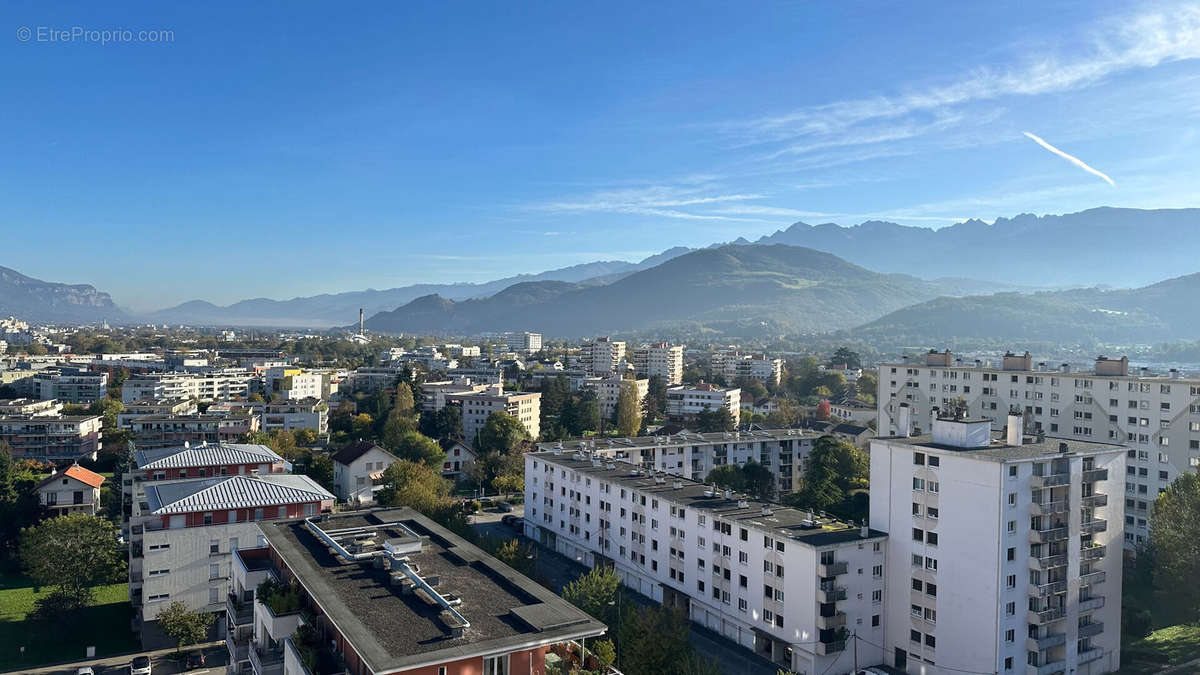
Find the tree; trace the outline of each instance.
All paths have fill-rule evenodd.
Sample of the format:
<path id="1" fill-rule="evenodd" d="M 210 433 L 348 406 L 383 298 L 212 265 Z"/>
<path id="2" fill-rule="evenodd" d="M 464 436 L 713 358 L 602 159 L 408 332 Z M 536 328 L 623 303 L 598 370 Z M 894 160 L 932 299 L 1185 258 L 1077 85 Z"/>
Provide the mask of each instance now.
<path id="1" fill-rule="evenodd" d="M 415 431 L 409 431 L 400 435 L 389 448 L 399 458 L 422 463 L 440 470 L 445 459 L 445 452 L 436 441 Z"/>
<path id="2" fill-rule="evenodd" d="M 736 491 L 742 491 L 745 486 L 744 475 L 737 465 L 730 464 L 725 464 L 713 468 L 708 474 L 705 479 L 705 483 L 711 484 L 721 488 Z"/>
<path id="3" fill-rule="evenodd" d="M 636 437 L 641 425 L 642 420 L 641 403 L 638 396 L 638 389 L 635 381 L 623 381 L 618 399 L 617 414 L 617 423 L 618 433 L 624 437 Z"/>
<path id="4" fill-rule="evenodd" d="M 1183 473 L 1157 498 L 1154 508 L 1154 522 L 1151 531 L 1151 541 L 1157 566 L 1154 576 L 1158 588 L 1171 589 L 1168 600 L 1176 604 L 1194 621 L 1200 617 L 1200 588 L 1194 583 L 1200 573 L 1200 477 L 1192 473 Z"/>
<path id="5" fill-rule="evenodd" d="M 400 381 L 396 386 L 395 401 L 393 407 L 393 412 L 406 417 L 413 414 L 415 405 L 413 391 L 408 382 Z"/>
<path id="6" fill-rule="evenodd" d="M 305 427 L 294 430 L 294 436 L 295 442 L 299 445 L 312 445 L 316 443 L 319 437 L 319 433 L 317 429 L 309 427 Z"/>
<path id="7" fill-rule="evenodd" d="M 524 575 L 531 576 L 533 572 L 533 566 L 531 558 L 533 551 L 529 545 L 520 543 L 515 539 L 508 539 L 498 547 L 493 555 L 498 559 Z"/>
<path id="8" fill-rule="evenodd" d="M 351 433 L 358 436 L 369 433 L 374 423 L 374 419 L 370 414 L 364 413 L 360 413 L 351 417 Z"/>
<path id="9" fill-rule="evenodd" d="M 381 443 L 384 447 L 392 449 L 398 446 L 407 434 L 414 433 L 417 427 L 416 421 L 410 417 L 402 415 L 393 410 L 388 416 L 383 428 L 381 436 Z"/>
<path id="10" fill-rule="evenodd" d="M 31 578 L 39 585 L 53 588 L 53 607 L 45 607 L 51 612 L 67 611 L 87 606 L 92 598 L 92 586 L 119 581 L 125 572 L 126 561 L 118 545 L 116 525 L 104 518 L 83 514 L 69 514 L 47 520 L 22 530 L 20 548 L 21 560 Z"/>
<path id="11" fill-rule="evenodd" d="M 611 639 L 604 639 L 596 642 L 593 647 L 592 651 L 601 672 L 605 672 L 615 662 L 616 656 L 615 646 Z"/>
<path id="12" fill-rule="evenodd" d="M 858 353 L 844 346 L 838 348 L 830 359 L 829 365 L 834 366 L 843 365 L 850 370 L 861 368 L 861 361 Z"/>
<path id="13" fill-rule="evenodd" d="M 839 440 L 832 436 L 824 436 L 816 440 L 807 460 L 802 489 L 789 498 L 790 505 L 826 511 L 842 517 L 866 516 L 857 512 L 863 505 L 853 503 L 849 495 L 852 489 L 866 487 L 869 470 L 869 461 L 863 452 L 848 442 Z"/>
<path id="14" fill-rule="evenodd" d="M 620 646 L 619 657 L 621 670 L 632 673 L 662 673 L 667 674 L 684 672 L 683 659 L 690 658 L 691 650 L 688 640 L 689 628 L 688 620 L 680 610 L 663 606 L 642 607 L 620 624 Z"/>
<path id="15" fill-rule="evenodd" d="M 333 490 L 334 486 L 334 471 L 333 460 L 328 454 L 320 453 L 316 453 L 309 451 L 304 466 L 303 474 L 311 478 L 327 489 Z"/>
<path id="16" fill-rule="evenodd" d="M 462 436 L 461 409 L 458 405 L 447 405 L 433 413 L 421 414 L 419 422 L 419 430 L 427 436 L 437 439 L 447 439 L 460 440 Z"/>
<path id="17" fill-rule="evenodd" d="M 477 449 L 482 452 L 498 452 L 502 454 L 518 453 L 524 442 L 530 440 L 529 434 L 522 423 L 517 419 L 503 412 L 496 411 L 490 414 L 479 434 Z"/>
<path id="18" fill-rule="evenodd" d="M 731 431 L 736 428 L 736 424 L 730 411 L 726 406 L 722 406 L 715 409 L 706 409 L 699 412 L 696 417 L 696 423 L 698 431 L 703 432 L 716 432 Z"/>
<path id="19" fill-rule="evenodd" d="M 492 481 L 492 486 L 506 497 L 511 493 L 524 491 L 524 475 L 508 473 L 496 476 Z"/>
<path id="20" fill-rule="evenodd" d="M 175 601 L 162 610 L 156 617 L 160 627 L 170 637 L 176 641 L 178 649 L 201 642 L 207 637 L 209 627 L 212 622 L 212 618 L 208 613 L 191 612 L 183 601 Z"/>
<path id="21" fill-rule="evenodd" d="M 668 386 L 665 380 L 659 375 L 649 377 L 647 393 L 643 403 L 643 407 L 645 418 L 650 421 L 656 420 L 664 414 L 665 416 L 667 400 L 667 390 Z"/>
<path id="22" fill-rule="evenodd" d="M 564 588 L 562 597 L 572 604 L 586 612 L 593 617 L 609 625 L 616 625 L 615 618 L 617 594 L 619 590 L 620 581 L 615 571 L 609 567 L 602 566 L 594 568 L 570 583 Z"/>
<path id="23" fill-rule="evenodd" d="M 39 480 L 38 475 L 32 469 L 29 462 L 14 460 L 9 445 L 0 439 L 0 560 L 6 563 L 15 559 L 22 528 L 30 526 L 38 520 L 42 508 L 35 490 Z"/>
<path id="24" fill-rule="evenodd" d="M 382 478 L 382 487 L 377 494 L 377 501 L 384 506 L 407 506 L 426 514 L 432 513 L 446 506 L 449 499 L 450 485 L 440 474 L 440 466 L 436 469 L 421 463 L 404 460 L 398 460 L 385 469 Z"/>
<path id="25" fill-rule="evenodd" d="M 754 461 L 747 461 L 741 468 L 744 486 L 744 491 L 757 499 L 765 501 L 771 500 L 774 494 L 775 476 L 768 468 Z"/>

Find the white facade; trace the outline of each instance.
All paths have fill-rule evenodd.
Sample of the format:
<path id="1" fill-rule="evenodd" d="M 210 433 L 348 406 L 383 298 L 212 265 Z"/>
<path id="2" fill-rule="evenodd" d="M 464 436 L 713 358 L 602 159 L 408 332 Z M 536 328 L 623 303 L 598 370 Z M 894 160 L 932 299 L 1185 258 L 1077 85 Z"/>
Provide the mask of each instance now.
<path id="1" fill-rule="evenodd" d="M 859 664 L 881 663 L 883 638 L 886 534 L 719 492 L 694 482 L 670 476 L 650 476 L 627 463 L 564 453 L 526 453 L 525 535 L 589 566 L 612 564 L 626 586 L 658 602 L 684 610 L 691 619 L 794 672 L 809 675 L 841 675 L 852 671 L 855 647 Z M 861 638 L 855 646 L 849 642 L 851 631 Z"/>
<path id="2" fill-rule="evenodd" d="M 649 381 L 645 379 L 630 380 L 619 377 L 609 377 L 600 379 L 586 380 L 581 384 L 581 389 L 590 389 L 595 391 L 601 416 L 605 419 L 612 419 L 616 417 L 618 411 L 621 392 L 627 387 L 635 388 L 639 407 L 647 394 Z"/>
<path id="3" fill-rule="evenodd" d="M 1123 505 L 1119 495 L 1106 494 L 1124 473 L 1125 447 L 1024 437 L 1015 421 L 1012 436 L 1001 442 L 991 441 L 989 420 L 954 419 L 934 421 L 932 437 L 874 439 L 871 450 L 871 527 L 889 532 L 885 662 L 910 673 L 994 672 L 1039 674 L 1113 672 L 1119 667 Z"/>
<path id="4" fill-rule="evenodd" d="M 540 434 L 540 393 L 527 393 L 495 394 L 486 392 L 447 395 L 447 402 L 460 405 L 462 410 L 462 422 L 463 436 L 471 443 L 484 427 L 489 416 L 495 412 L 502 412 L 518 419 L 532 438 L 536 440 Z"/>
<path id="5" fill-rule="evenodd" d="M 451 380 L 430 382 L 426 382 L 421 385 L 422 400 L 421 405 L 422 412 L 436 412 L 445 406 L 447 395 L 466 393 L 486 392 L 498 395 L 504 391 L 501 383 L 475 383 L 470 378 L 458 377 Z"/>
<path id="6" fill-rule="evenodd" d="M 374 494 L 379 488 L 377 477 L 389 466 L 399 459 L 378 446 L 373 446 L 365 452 L 353 457 L 339 453 L 334 456 L 334 480 L 335 492 L 340 500 L 357 504 L 374 504 Z"/>
<path id="7" fill-rule="evenodd" d="M 257 379 L 251 371 L 216 371 L 208 373 L 159 373 L 134 376 L 125 381 L 122 386 L 122 402 L 129 403 L 145 399 L 177 399 L 181 398 L 205 400 L 225 400 L 236 396 L 247 397 Z"/>
<path id="8" fill-rule="evenodd" d="M 706 410 L 714 410 L 724 407 L 728 409 L 735 423 L 739 422 L 741 407 L 741 390 L 737 388 L 723 388 L 702 382 L 695 385 L 684 385 L 667 388 L 667 417 L 672 420 L 685 421 L 692 420 L 700 413 Z"/>
<path id="9" fill-rule="evenodd" d="M 710 368 L 714 377 L 720 375 L 724 377 L 726 381 L 731 383 L 742 377 L 746 377 L 779 384 L 782 374 L 782 359 L 773 359 L 761 354 L 744 354 L 734 351 L 720 351 L 714 353 L 710 358 Z"/>
<path id="10" fill-rule="evenodd" d="M 615 341 L 608 337 L 598 337 L 591 341 L 583 343 L 581 347 L 580 360 L 581 364 L 588 375 L 597 376 L 605 376 L 617 373 L 619 365 L 626 355 L 626 343 L 622 341 Z"/>
<path id="11" fill-rule="evenodd" d="M 1125 444 L 1131 449 L 1125 475 L 1126 525 L 1124 534 L 1126 547 L 1132 549 L 1148 540 L 1153 502 L 1180 473 L 1194 471 L 1200 462 L 1200 379 L 1180 377 L 1178 373 L 1162 376 L 1130 374 L 1126 359 L 1098 359 L 1095 369 L 1080 371 L 1035 365 L 1028 354 L 1003 356 L 997 367 L 974 361 L 965 363 L 944 352 L 879 366 L 877 406 L 879 434 L 896 434 L 899 404 L 908 403 L 916 426 L 925 428 L 934 406 L 944 409 L 960 398 L 971 416 L 989 417 L 999 429 L 1010 407 L 1023 411 L 1027 431 L 1040 430 L 1049 435 L 1084 441 Z"/>
<path id="12" fill-rule="evenodd" d="M 682 380 L 683 368 L 683 346 L 666 343 L 655 343 L 634 349 L 633 362 L 636 373 L 639 377 L 651 378 L 656 376 L 662 379 L 668 386 L 680 384 Z"/>
<path id="13" fill-rule="evenodd" d="M 322 399 L 309 397 L 304 399 L 279 401 L 266 404 L 262 414 L 260 428 L 264 431 L 281 430 L 314 429 L 321 435 L 328 433 L 328 406 Z"/>
<path id="14" fill-rule="evenodd" d="M 539 333 L 525 332 L 514 332 L 505 335 L 505 344 L 508 349 L 515 352 L 532 353 L 539 351 L 542 347 L 542 335 Z"/>

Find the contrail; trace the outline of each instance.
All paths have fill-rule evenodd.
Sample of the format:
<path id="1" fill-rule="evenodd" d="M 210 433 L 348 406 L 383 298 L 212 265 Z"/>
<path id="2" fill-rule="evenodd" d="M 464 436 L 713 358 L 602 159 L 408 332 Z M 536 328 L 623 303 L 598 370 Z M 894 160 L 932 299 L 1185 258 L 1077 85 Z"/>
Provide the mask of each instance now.
<path id="1" fill-rule="evenodd" d="M 1047 150 L 1063 158 L 1084 170 L 1099 177 L 1111 185 L 1115 186 L 1115 182 L 1106 174 L 1090 166 L 1078 158 L 1071 155 L 1057 148 L 1035 134 L 1025 131 L 1024 135 L 1032 140 Z"/>

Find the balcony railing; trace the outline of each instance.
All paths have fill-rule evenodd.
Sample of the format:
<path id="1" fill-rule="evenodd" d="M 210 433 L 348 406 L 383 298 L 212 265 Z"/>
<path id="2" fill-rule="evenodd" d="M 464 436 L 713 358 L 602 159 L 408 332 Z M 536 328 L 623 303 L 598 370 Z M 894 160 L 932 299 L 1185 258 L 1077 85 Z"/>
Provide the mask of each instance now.
<path id="1" fill-rule="evenodd" d="M 845 650 L 846 644 L 846 640 L 835 640 L 830 642 L 818 642 L 816 646 L 819 654 L 824 655 L 839 653 Z"/>
<path id="2" fill-rule="evenodd" d="M 227 595 L 226 610 L 229 621 L 233 626 L 247 625 L 252 623 L 254 610 L 252 601 L 247 601 L 238 603 L 233 595 Z"/>
<path id="3" fill-rule="evenodd" d="M 1038 596 L 1046 596 L 1065 592 L 1067 589 L 1067 582 L 1065 580 L 1039 584 L 1041 585 L 1030 584 L 1029 590 L 1031 595 Z"/>
<path id="4" fill-rule="evenodd" d="M 1031 475 L 1031 486 L 1034 488 L 1040 488 L 1067 485 L 1070 481 L 1070 473 L 1057 473 L 1043 476 Z"/>
<path id="5" fill-rule="evenodd" d="M 1064 540 L 1068 537 L 1068 527 L 1063 526 L 1037 530 L 1030 530 L 1030 540 L 1034 543 L 1047 543 Z"/>
<path id="6" fill-rule="evenodd" d="M 1106 578 L 1106 573 L 1102 570 L 1082 574 L 1080 578 L 1081 585 L 1096 585 L 1104 582 Z"/>
<path id="7" fill-rule="evenodd" d="M 272 649 L 262 648 L 258 643 L 251 643 L 249 651 L 249 657 L 255 675 L 282 675 L 284 655 L 281 646 Z"/>
<path id="8" fill-rule="evenodd" d="M 234 665 L 249 658 L 249 637 L 238 640 L 235 636 L 231 635 L 226 638 L 226 644 L 229 657 L 229 664 Z M 235 672 L 241 670 L 235 668 Z"/>
<path id="9" fill-rule="evenodd" d="M 848 563 L 844 561 L 839 561 L 830 563 L 820 564 L 818 568 L 818 575 L 822 577 L 831 577 L 846 574 L 848 570 Z"/>
<path id="10" fill-rule="evenodd" d="M 1103 622 L 1096 621 L 1079 626 L 1078 630 L 1080 638 L 1095 636 L 1103 632 L 1104 627 Z"/>
<path id="11" fill-rule="evenodd" d="M 1090 495 L 1084 496 L 1082 500 L 1083 505 L 1089 507 L 1102 507 L 1108 505 L 1108 495 L 1106 494 L 1095 493 Z"/>
<path id="12" fill-rule="evenodd" d="M 817 592 L 817 598 L 818 602 L 825 603 L 840 601 L 846 599 L 846 588 L 832 585 L 822 585 Z"/>
<path id="13" fill-rule="evenodd" d="M 1047 634 L 1039 638 L 1030 637 L 1027 641 L 1027 649 L 1030 651 L 1041 651 L 1065 644 L 1066 640 L 1066 634 L 1060 633 Z"/>
<path id="14" fill-rule="evenodd" d="M 1082 523 L 1081 530 L 1084 533 L 1093 533 L 1106 531 L 1107 527 L 1107 521 L 1103 519 L 1096 519 Z"/>
<path id="15" fill-rule="evenodd" d="M 1062 619 L 1065 615 L 1065 609 L 1061 608 L 1052 608 L 1044 610 L 1038 611 L 1029 610 L 1027 617 L 1029 623 L 1038 624 L 1042 624 Z"/>
<path id="16" fill-rule="evenodd" d="M 1082 482 L 1091 482 L 1104 481 L 1108 479 L 1108 469 L 1093 469 L 1091 470 L 1086 470 L 1082 472 Z"/>
<path id="17" fill-rule="evenodd" d="M 1066 500 L 1059 500 L 1057 501 L 1031 504 L 1031 514 L 1044 516 L 1059 513 L 1066 513 L 1069 509 L 1069 502 Z"/>
<path id="18" fill-rule="evenodd" d="M 1081 600 L 1078 607 L 1079 611 L 1087 611 L 1097 609 L 1104 607 L 1104 596 L 1095 596 Z"/>
<path id="19" fill-rule="evenodd" d="M 1106 553 L 1106 547 L 1103 545 L 1098 545 L 1081 549 L 1080 560 L 1097 560 L 1103 558 Z"/>
<path id="20" fill-rule="evenodd" d="M 1040 666 L 1037 671 L 1039 675 L 1054 675 L 1052 674 L 1065 671 L 1066 665 L 1065 661 L 1060 660 L 1056 661 L 1050 662 Z"/>
<path id="21" fill-rule="evenodd" d="M 1037 566 L 1041 569 L 1051 569 L 1049 568 L 1067 566 L 1067 554 L 1055 554 L 1033 559 L 1037 561 Z"/>
<path id="22" fill-rule="evenodd" d="M 1103 656 L 1103 650 L 1099 649 L 1092 649 L 1078 654 L 1078 663 L 1082 665 L 1082 664 L 1090 662 L 1100 658 Z"/>
<path id="23" fill-rule="evenodd" d="M 846 614 L 843 612 L 836 612 L 830 616 L 818 616 L 817 625 L 819 629 L 835 629 L 844 626 L 846 622 Z"/>

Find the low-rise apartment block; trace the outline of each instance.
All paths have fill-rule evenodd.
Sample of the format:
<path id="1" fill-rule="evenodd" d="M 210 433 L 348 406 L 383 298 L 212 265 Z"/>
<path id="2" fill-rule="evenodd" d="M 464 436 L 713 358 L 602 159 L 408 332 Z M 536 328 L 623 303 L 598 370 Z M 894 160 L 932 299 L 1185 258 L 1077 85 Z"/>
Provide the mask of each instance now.
<path id="1" fill-rule="evenodd" d="M 147 374 L 129 378 L 122 384 L 122 402 L 129 403 L 144 399 L 195 399 L 204 401 L 225 400 L 235 397 L 247 398 L 259 380 L 252 371 L 236 370 L 221 370 L 204 373 L 182 373 L 176 372 Z"/>
<path id="2" fill-rule="evenodd" d="M 315 429 L 320 435 L 328 434 L 328 405 L 319 398 L 310 397 L 301 399 L 291 399 L 267 403 L 262 414 L 260 428 L 264 431 L 280 430 Z"/>
<path id="3" fill-rule="evenodd" d="M 480 383 L 474 382 L 468 377 L 456 377 L 450 380 L 426 382 L 421 385 L 422 398 L 421 403 L 421 409 L 423 413 L 431 413 L 441 409 L 446 405 L 446 396 L 455 394 L 487 392 L 500 395 L 503 391 L 503 386 L 499 383 Z"/>
<path id="4" fill-rule="evenodd" d="M 1200 378 L 1185 377 L 1176 370 L 1158 376 L 1145 369 L 1131 369 L 1126 358 L 1098 358 L 1092 368 L 1081 369 L 1035 362 L 1030 354 L 1006 354 L 995 362 L 959 359 L 946 350 L 879 365 L 878 426 L 881 435 L 895 434 L 900 404 L 908 403 L 915 425 L 927 430 L 932 408 L 946 409 L 957 403 L 964 406 L 970 416 L 989 418 L 996 429 L 1003 428 L 1010 408 L 1021 410 L 1026 430 L 1074 440 L 1128 445 L 1125 480 L 1125 545 L 1129 551 L 1148 540 L 1154 500 L 1181 473 L 1195 471 L 1200 462 Z"/>
<path id="5" fill-rule="evenodd" d="M 860 664 L 880 663 L 883 659 L 885 602 L 886 534 L 813 514 L 753 500 L 677 476 L 649 472 L 623 461 L 556 450 L 526 454 L 525 535 L 588 566 L 612 565 L 627 587 L 660 603 L 683 610 L 694 621 L 777 663 L 780 667 L 799 673 L 847 673 L 851 668 L 850 631 L 861 638 L 856 646 Z"/>
<path id="6" fill-rule="evenodd" d="M 486 392 L 451 394 L 446 396 L 447 404 L 461 405 L 463 435 L 469 442 L 473 442 L 477 435 L 484 427 L 488 418 L 492 413 L 499 412 L 512 416 L 522 423 L 531 438 L 537 439 L 540 434 L 540 404 L 541 394 L 536 392 L 497 394 Z"/>
<path id="7" fill-rule="evenodd" d="M 103 419 L 97 415 L 36 415 L 0 415 L 0 441 L 7 442 L 16 460 L 25 458 L 51 462 L 67 462 L 85 458 L 95 459 L 102 446 L 101 432 Z"/>
<path id="8" fill-rule="evenodd" d="M 52 399 L 44 400 L 32 398 L 19 398 L 15 399 L 0 399 L 0 416 L 20 416 L 24 417 L 55 416 L 61 415 L 64 407 L 62 402 Z"/>
<path id="9" fill-rule="evenodd" d="M 527 354 L 531 354 L 542 349 L 542 334 L 538 333 L 524 332 L 514 332 L 505 334 L 505 343 L 507 348 L 511 351 Z"/>
<path id="10" fill-rule="evenodd" d="M 178 446 L 187 443 L 193 444 L 206 443 L 233 443 L 249 433 L 259 430 L 259 418 L 255 416 L 225 416 L 206 414 L 195 415 L 152 415 L 140 417 L 129 422 L 129 427 L 133 433 L 134 441 L 139 448 L 156 448 Z"/>
<path id="11" fill-rule="evenodd" d="M 741 390 L 737 388 L 725 388 L 716 386 L 710 383 L 701 382 L 695 385 L 684 385 L 667 388 L 667 418 L 672 421 L 681 422 L 693 422 L 701 412 L 718 410 L 722 407 L 728 409 L 735 424 L 740 420 L 741 402 Z"/>
<path id="12" fill-rule="evenodd" d="M 61 367 L 43 370 L 33 376 L 33 381 L 37 388 L 37 397 L 41 399 L 56 399 L 65 403 L 88 405 L 95 401 L 106 397 L 109 379 L 107 373 L 91 373 L 82 368 Z"/>
<path id="13" fill-rule="evenodd" d="M 555 644 L 600 637 L 607 628 L 547 589 L 526 578 L 458 536 L 411 509 L 375 510 L 261 524 L 264 548 L 238 550 L 235 555 L 227 641 L 234 673 L 245 669 L 260 675 L 299 675 L 315 672 L 343 672 L 364 675 L 403 673 L 418 675 L 510 675 L 545 672 L 548 649 Z M 267 579 L 299 593 L 299 603 L 283 604 L 274 596 L 260 597 L 256 592 Z M 314 622 L 312 643 L 297 646 L 294 641 L 302 610 Z M 308 667 L 302 660 L 302 653 L 311 655 Z"/>
<path id="14" fill-rule="evenodd" d="M 887 583 L 885 662 L 907 672 L 962 672 L 1097 674 L 1115 672 L 1120 666 L 1123 501 L 1120 488 L 1127 447 L 1090 441 L 1065 440 L 1024 434 L 1019 413 L 1009 418 L 1003 438 L 992 440 L 990 419 L 956 416 L 933 418 L 931 434 L 874 439 L 871 450 L 870 526 L 891 532 L 886 551 L 891 568 Z"/>
<path id="15" fill-rule="evenodd" d="M 117 416 L 118 427 L 130 429 L 134 420 L 150 416 L 184 416 L 197 414 L 198 408 L 196 401 L 192 399 L 145 399 L 126 404 L 121 412 Z"/>

